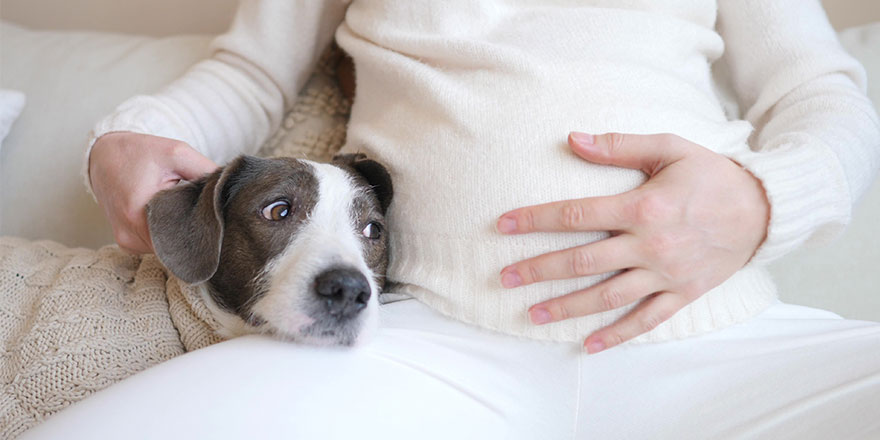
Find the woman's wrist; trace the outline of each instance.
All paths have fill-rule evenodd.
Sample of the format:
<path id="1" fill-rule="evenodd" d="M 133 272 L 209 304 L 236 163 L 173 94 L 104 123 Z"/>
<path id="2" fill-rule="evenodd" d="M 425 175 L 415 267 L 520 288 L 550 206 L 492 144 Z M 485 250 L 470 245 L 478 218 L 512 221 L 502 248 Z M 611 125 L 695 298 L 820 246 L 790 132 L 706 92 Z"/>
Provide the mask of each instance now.
<path id="1" fill-rule="evenodd" d="M 837 236 L 849 222 L 852 204 L 844 174 L 834 154 L 821 146 L 807 145 L 791 145 L 768 151 L 755 152 L 748 150 L 731 157 L 760 182 L 770 207 L 766 235 L 751 261 L 757 264 L 767 264 L 787 254 L 807 241 L 828 241 Z"/>

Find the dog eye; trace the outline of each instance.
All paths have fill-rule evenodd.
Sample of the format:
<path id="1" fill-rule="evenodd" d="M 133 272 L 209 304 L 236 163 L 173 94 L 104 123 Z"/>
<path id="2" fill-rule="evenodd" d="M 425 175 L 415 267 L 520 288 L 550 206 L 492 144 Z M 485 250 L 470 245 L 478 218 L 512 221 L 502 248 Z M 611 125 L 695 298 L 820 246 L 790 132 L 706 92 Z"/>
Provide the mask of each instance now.
<path id="1" fill-rule="evenodd" d="M 372 240 L 376 240 L 382 237 L 382 226 L 378 223 L 374 222 L 370 222 L 362 231 L 363 236 Z"/>
<path id="2" fill-rule="evenodd" d="M 262 213 L 263 217 L 269 220 L 278 221 L 283 219 L 290 214 L 290 204 L 286 201 L 280 200 L 272 203 L 262 209 Z"/>

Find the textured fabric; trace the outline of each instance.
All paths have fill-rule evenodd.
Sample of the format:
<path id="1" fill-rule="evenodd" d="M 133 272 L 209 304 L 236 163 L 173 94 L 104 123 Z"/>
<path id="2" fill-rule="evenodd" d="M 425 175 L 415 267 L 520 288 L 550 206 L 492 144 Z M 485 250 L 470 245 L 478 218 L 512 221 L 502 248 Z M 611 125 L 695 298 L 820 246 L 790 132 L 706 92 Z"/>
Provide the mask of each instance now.
<path id="1" fill-rule="evenodd" d="M 504 238 L 491 230 L 497 216 L 516 207 L 562 199 L 615 194 L 637 187 L 645 177 L 638 171 L 589 164 L 571 154 L 563 143 L 568 131 L 644 133 L 671 132 L 738 161 L 763 182 L 772 206 L 768 237 L 752 263 L 638 341 L 660 341 L 702 333 L 744 320 L 770 305 L 776 290 L 762 266 L 807 241 L 822 241 L 837 234 L 849 220 L 851 209 L 874 175 L 880 156 L 877 117 L 864 93 L 864 71 L 841 49 L 818 1 L 640 0 L 626 2 L 457 0 L 433 1 L 353 0 L 346 13 L 340 1 L 245 0 L 231 31 L 215 42 L 216 53 L 159 94 L 133 98 L 97 125 L 93 136 L 116 130 L 132 130 L 185 140 L 211 158 L 222 161 L 241 151 L 253 151 L 280 123 L 283 104 L 308 69 L 315 48 L 338 22 L 337 42 L 355 59 L 358 89 L 344 151 L 362 151 L 389 166 L 397 190 L 388 217 L 393 254 L 388 277 L 405 285 L 402 289 L 451 317 L 503 332 L 541 339 L 576 341 L 627 313 L 631 307 L 543 326 L 529 325 L 525 311 L 532 304 L 595 284 L 606 276 L 542 283 L 507 292 L 499 286 L 498 271 L 507 264 L 548 251 L 575 246 L 607 237 L 606 233 L 538 234 Z M 723 57 L 745 119 L 729 121 L 713 89 L 710 65 Z"/>
<path id="2" fill-rule="evenodd" d="M 336 70 L 343 55 L 338 46 L 332 45 L 323 54 L 314 71 L 297 97 L 293 106 L 285 116 L 280 126 L 262 146 L 257 154 L 264 157 L 274 157 L 283 156 L 300 158 L 327 163 L 337 154 L 345 142 L 347 124 L 352 104 L 342 93 L 336 80 Z"/>
<path id="3" fill-rule="evenodd" d="M 829 312 L 778 303 L 743 323 L 706 335 L 663 343 L 620 346 L 593 356 L 583 353 L 579 344 L 533 341 L 507 336 L 451 320 L 411 299 L 382 306 L 382 326 L 370 344 L 352 350 L 331 350 L 287 344 L 264 337 L 241 337 L 185 355 L 151 369 L 70 408 L 24 436 L 23 440 L 52 438 L 77 439 L 253 438 L 401 440 L 468 439 L 493 440 L 677 439 L 874 440 L 880 435 L 880 324 L 844 320 Z"/>
<path id="4" fill-rule="evenodd" d="M 70 249 L 53 242 L 33 242 L 5 237 L 0 239 L 0 396 L 0 438 L 12 438 L 54 413 L 124 378 L 176 356 L 221 341 L 214 331 L 217 326 L 201 299 L 199 290 L 168 276 L 165 270 L 153 255 L 142 258 L 126 254 L 113 245 L 99 250 Z"/>

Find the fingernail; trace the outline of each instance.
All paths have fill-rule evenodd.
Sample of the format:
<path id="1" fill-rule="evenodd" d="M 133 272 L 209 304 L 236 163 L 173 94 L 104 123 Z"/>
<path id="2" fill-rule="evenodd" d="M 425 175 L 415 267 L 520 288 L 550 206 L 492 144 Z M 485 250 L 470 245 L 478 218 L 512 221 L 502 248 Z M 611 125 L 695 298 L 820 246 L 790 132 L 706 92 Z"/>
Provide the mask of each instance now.
<path id="1" fill-rule="evenodd" d="M 517 225 L 517 221 L 513 215 L 505 215 L 498 221 L 497 226 L 498 231 L 502 233 L 511 233 L 516 231 Z"/>
<path id="2" fill-rule="evenodd" d="M 514 270 L 508 270 L 510 271 L 503 272 L 501 280 L 502 286 L 506 288 L 513 288 L 522 285 L 522 279 L 518 273 Z"/>
<path id="3" fill-rule="evenodd" d="M 606 346 L 604 342 L 600 340 L 596 341 L 594 341 L 587 344 L 586 349 L 589 354 L 594 354 L 599 352 L 605 350 Z"/>
<path id="4" fill-rule="evenodd" d="M 587 146 L 591 146 L 595 144 L 595 137 L 590 134 L 578 132 L 571 132 L 571 136 L 572 140 L 576 143 L 580 145 Z"/>
<path id="5" fill-rule="evenodd" d="M 552 318 L 550 314 L 546 309 L 542 308 L 535 308 L 529 311 L 530 318 L 533 323 L 537 325 L 545 324 L 550 322 Z"/>

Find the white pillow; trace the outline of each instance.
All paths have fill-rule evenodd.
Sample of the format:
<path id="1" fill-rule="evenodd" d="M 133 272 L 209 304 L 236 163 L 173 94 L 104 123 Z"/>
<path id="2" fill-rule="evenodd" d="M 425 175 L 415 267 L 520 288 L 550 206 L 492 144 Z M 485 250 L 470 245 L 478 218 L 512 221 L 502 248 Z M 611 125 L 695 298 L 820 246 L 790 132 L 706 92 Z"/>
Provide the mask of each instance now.
<path id="1" fill-rule="evenodd" d="M 18 91 L 0 89 L 0 147 L 2 147 L 2 142 L 6 137 L 11 129 L 12 125 L 19 116 L 25 104 L 26 99 L 24 94 Z"/>
<path id="2" fill-rule="evenodd" d="M 3 163 L 2 146 L 3 141 L 11 130 L 13 124 L 19 116 L 25 104 L 25 95 L 18 91 L 0 89 L 0 163 Z M 2 230 L 3 208 L 5 205 L 0 204 L 0 230 Z M 0 186 L 0 192 L 6 187 Z"/>

